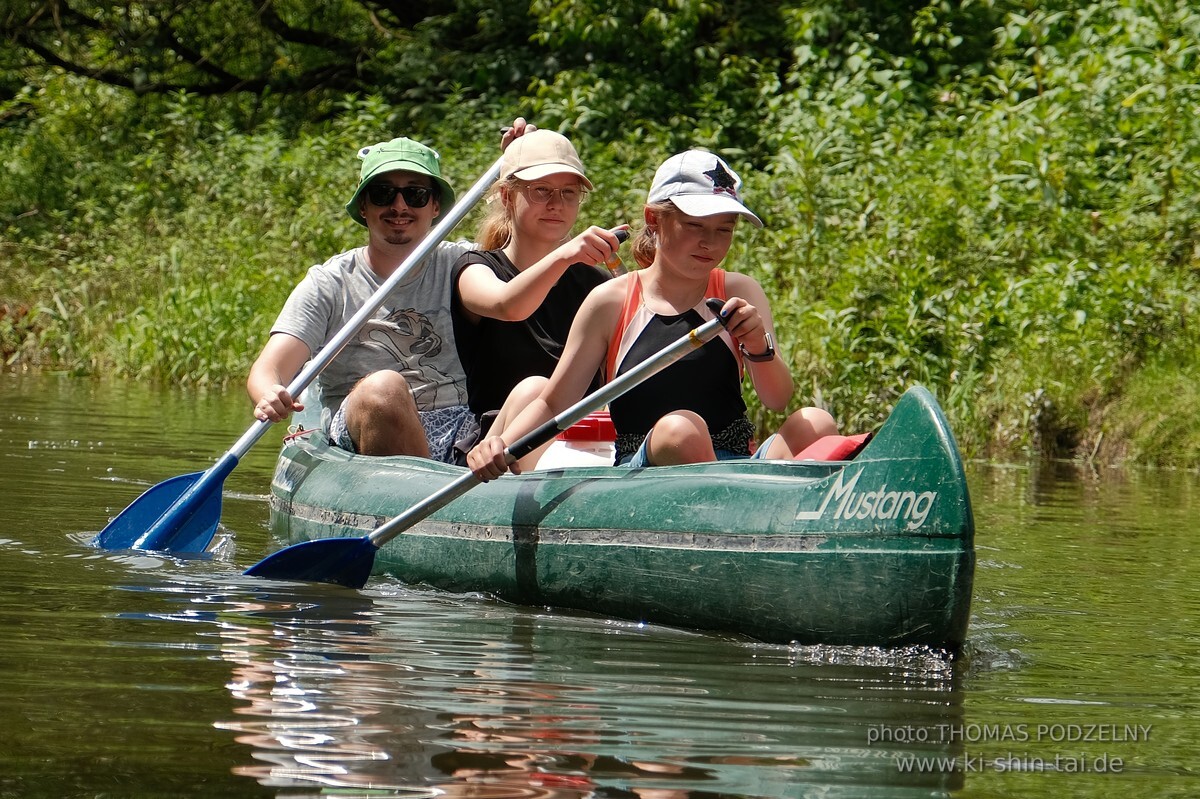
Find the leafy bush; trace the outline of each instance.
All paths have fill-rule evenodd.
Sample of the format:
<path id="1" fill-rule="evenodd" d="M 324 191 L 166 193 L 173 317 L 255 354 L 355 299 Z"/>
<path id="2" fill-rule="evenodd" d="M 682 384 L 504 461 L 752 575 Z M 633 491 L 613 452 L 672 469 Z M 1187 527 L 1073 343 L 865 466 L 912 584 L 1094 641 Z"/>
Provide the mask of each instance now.
<path id="1" fill-rule="evenodd" d="M 587 222 L 639 224 L 650 175 L 666 156 L 695 145 L 719 151 L 746 177 L 748 203 L 768 223 L 765 230 L 740 229 L 727 265 L 756 276 L 773 300 L 780 350 L 797 375 L 797 403 L 823 403 L 853 432 L 877 425 L 906 386 L 923 382 L 939 395 L 964 450 L 975 455 L 1043 454 L 1197 464 L 1196 448 L 1179 447 L 1192 416 L 1179 376 L 1197 371 L 1196 268 L 1200 258 L 1200 116 L 1194 113 L 1200 66 L 1200 14 L 1185 4 L 1153 0 L 1029 6 L 1015 3 L 845 6 L 841 4 L 557 3 L 463 3 L 379 45 L 379 95 L 315 93 L 305 115 L 294 96 L 139 95 L 49 71 L 0 102 L 0 157 L 8 179 L 0 188 L 0 304 L 28 312 L 0 315 L 0 348 L 7 362 L 193 383 L 239 382 L 285 296 L 307 267 L 363 240 L 340 206 L 352 188 L 358 147 L 403 133 L 436 145 L 454 184 L 465 188 L 495 157 L 496 128 L 519 113 L 573 137 L 598 187 L 583 211 Z M 337 5 L 361 43 L 375 35 L 349 3 Z M 764 430 L 781 421 L 750 398 L 753 416 Z M 1182 428 L 1163 438 L 1147 420 L 1166 417 Z"/>

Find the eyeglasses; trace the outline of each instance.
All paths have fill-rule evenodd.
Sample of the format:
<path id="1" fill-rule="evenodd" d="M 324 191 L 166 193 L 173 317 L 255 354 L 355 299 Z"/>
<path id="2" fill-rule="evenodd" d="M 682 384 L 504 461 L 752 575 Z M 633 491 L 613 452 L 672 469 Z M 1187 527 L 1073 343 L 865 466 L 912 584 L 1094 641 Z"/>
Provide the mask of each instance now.
<path id="1" fill-rule="evenodd" d="M 533 203 L 541 205 L 548 204 L 557 196 L 566 205 L 580 205 L 586 193 L 575 186 L 556 189 L 545 185 L 526 185 L 523 190 L 527 198 Z"/>
<path id="2" fill-rule="evenodd" d="M 388 207 L 392 205 L 398 195 L 403 196 L 405 203 L 412 208 L 421 208 L 426 206 L 433 197 L 433 191 L 430 187 L 418 186 L 397 186 L 385 183 L 367 185 L 366 191 L 369 202 L 373 205 L 380 207 Z"/>

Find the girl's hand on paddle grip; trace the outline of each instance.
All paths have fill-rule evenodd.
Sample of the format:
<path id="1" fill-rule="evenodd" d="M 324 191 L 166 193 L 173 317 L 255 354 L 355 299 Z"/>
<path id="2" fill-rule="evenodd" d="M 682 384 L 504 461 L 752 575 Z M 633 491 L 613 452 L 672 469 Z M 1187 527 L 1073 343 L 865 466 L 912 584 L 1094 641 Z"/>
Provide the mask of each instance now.
<path id="1" fill-rule="evenodd" d="M 741 297 L 730 297 L 721 309 L 721 316 L 725 321 L 726 329 L 734 339 L 753 352 L 763 352 L 767 347 L 765 324 L 759 310 Z"/>
<path id="2" fill-rule="evenodd" d="M 506 455 L 506 444 L 501 436 L 488 436 L 478 443 L 467 455 L 467 465 L 471 470 L 483 483 L 499 477 L 510 470 Z M 520 473 L 520 465 L 514 462 L 511 467 L 512 473 Z"/>
<path id="3" fill-rule="evenodd" d="M 500 128 L 501 137 L 501 147 L 502 153 L 514 141 L 526 133 L 530 133 L 537 130 L 537 126 L 528 122 L 522 117 L 516 117 L 511 125 Z"/>
<path id="4" fill-rule="evenodd" d="M 628 225 L 622 225 L 611 230 L 595 226 L 591 226 L 556 249 L 555 256 L 568 263 L 603 264 L 607 262 L 615 255 L 623 241 L 629 237 Z"/>

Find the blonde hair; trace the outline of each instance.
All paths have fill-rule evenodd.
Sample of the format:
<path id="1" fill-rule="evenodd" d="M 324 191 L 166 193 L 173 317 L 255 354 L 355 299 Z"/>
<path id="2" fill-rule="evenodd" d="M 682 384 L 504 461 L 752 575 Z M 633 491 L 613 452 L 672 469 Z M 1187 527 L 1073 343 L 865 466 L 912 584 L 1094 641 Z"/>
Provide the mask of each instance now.
<path id="1" fill-rule="evenodd" d="M 520 181 L 511 175 L 494 184 L 488 195 L 487 201 L 489 205 L 488 213 L 480 225 L 477 237 L 481 249 L 485 251 L 500 249 L 506 246 L 512 238 L 514 227 L 511 206 L 503 201 L 502 188 L 507 189 L 509 195 L 519 187 Z"/>
<path id="2" fill-rule="evenodd" d="M 477 239 L 481 250 L 487 251 L 501 249 L 510 243 L 515 229 L 512 199 L 512 195 L 532 183 L 510 175 L 494 184 L 487 197 L 489 209 L 477 232 Z M 586 196 L 586 186 L 581 179 L 579 183 L 580 191 Z M 505 193 L 509 197 L 509 203 L 504 201 Z"/>
<path id="3" fill-rule="evenodd" d="M 655 257 L 657 249 L 657 233 L 655 229 L 647 225 L 636 233 L 631 244 L 631 248 L 635 261 L 642 269 L 651 265 Z M 652 203 L 648 203 L 646 207 L 655 217 L 656 224 L 666 217 L 680 213 L 678 207 L 668 200 Z"/>

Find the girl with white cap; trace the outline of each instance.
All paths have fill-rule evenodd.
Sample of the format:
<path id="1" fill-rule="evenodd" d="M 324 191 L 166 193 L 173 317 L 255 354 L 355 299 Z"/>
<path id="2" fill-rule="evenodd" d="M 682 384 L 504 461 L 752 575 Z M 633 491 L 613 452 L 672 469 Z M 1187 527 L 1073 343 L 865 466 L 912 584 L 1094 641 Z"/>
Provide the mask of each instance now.
<path id="1" fill-rule="evenodd" d="M 516 413 L 537 396 L 558 363 L 577 311 L 590 291 L 610 278 L 607 270 L 595 266 L 612 258 L 620 242 L 615 232 L 594 226 L 570 238 L 585 194 L 593 187 L 572 144 L 561 134 L 538 129 L 519 138 L 505 150 L 500 178 L 489 198 L 490 211 L 477 236 L 482 250 L 464 254 L 454 267 L 452 308 L 459 356 L 467 378 L 468 402 L 475 415 L 495 433 L 503 432 Z M 584 384 L 600 386 L 596 368 Z M 526 457 L 529 464 L 535 463 L 540 451 Z"/>
<path id="2" fill-rule="evenodd" d="M 644 210 L 645 227 L 634 237 L 633 253 L 642 269 L 607 282 L 589 295 L 579 312 L 558 366 L 539 396 L 505 427 L 502 436 L 488 436 L 468 454 L 468 464 L 480 479 L 492 479 L 506 471 L 503 448 L 581 399 L 598 367 L 612 380 L 713 316 L 704 299 L 715 296 L 725 301 L 719 313 L 728 320 L 723 334 L 610 403 L 610 412 L 618 433 L 617 460 L 619 465 L 654 466 L 750 457 L 754 430 L 740 392 L 745 372 L 764 406 L 782 412 L 792 399 L 793 385 L 789 367 L 775 352 L 772 316 L 766 294 L 752 277 L 721 269 L 740 217 L 761 228 L 761 220 L 741 202 L 741 181 L 722 159 L 707 151 L 691 150 L 669 158 L 657 171 Z M 837 434 L 836 423 L 826 411 L 808 406 L 792 413 L 778 432 L 760 446 L 752 457 L 791 458 L 821 437 Z"/>

